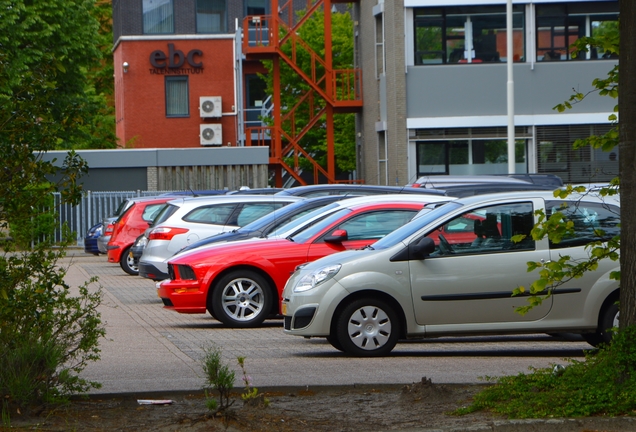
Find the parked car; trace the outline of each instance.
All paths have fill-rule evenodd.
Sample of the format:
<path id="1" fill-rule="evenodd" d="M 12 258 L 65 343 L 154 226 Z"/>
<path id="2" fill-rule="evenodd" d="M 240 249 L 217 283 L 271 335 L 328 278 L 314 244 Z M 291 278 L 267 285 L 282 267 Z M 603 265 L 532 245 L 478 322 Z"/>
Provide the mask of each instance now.
<path id="1" fill-rule="evenodd" d="M 288 281 L 282 295 L 285 334 L 307 337 L 325 337 L 335 348 L 357 356 L 379 356 L 389 354 L 399 339 L 461 335 L 578 332 L 593 346 L 610 339 L 609 328 L 618 323 L 618 282 L 609 278 L 610 273 L 618 268 L 618 262 L 606 260 L 599 263 L 598 268 L 553 289 L 550 296 L 523 316 L 514 309 L 526 305 L 526 296 L 512 296 L 513 290 L 520 286 L 529 287 L 539 274 L 526 271 L 528 262 L 549 262 L 567 254 L 575 261 L 589 258 L 585 246 L 591 241 L 608 239 L 619 233 L 619 203 L 617 197 L 600 198 L 588 194 L 565 199 L 555 198 L 551 192 L 518 192 L 463 198 L 422 212 L 417 218 L 365 249 L 337 254 L 313 262 L 297 270 Z M 529 234 L 537 219 L 536 210 L 543 210 L 548 216 L 557 211 L 563 212 L 566 220 L 573 222 L 573 233 L 555 243 L 546 238 L 535 242 Z M 454 244 L 440 232 L 450 232 L 449 227 L 467 224 L 470 219 L 484 221 L 491 218 L 496 223 L 488 237 L 480 238 L 477 233 Z M 520 241 L 512 241 L 515 235 L 526 236 Z"/>
<path id="2" fill-rule="evenodd" d="M 419 189 L 407 187 L 393 186 L 388 186 L 361 184 L 319 184 L 317 185 L 297 186 L 280 191 L 275 195 L 288 195 L 308 197 L 314 197 L 330 195 L 352 195 L 356 196 L 386 194 L 413 194 L 436 195 L 441 196 L 445 194 L 441 191 L 437 191 L 424 188 Z"/>
<path id="3" fill-rule="evenodd" d="M 441 180 L 444 176 L 434 176 L 440 178 L 434 183 L 430 183 L 423 187 L 413 187 L 416 185 L 408 185 L 403 187 L 391 186 L 336 184 L 325 184 L 293 187 L 277 193 L 277 195 L 292 195 L 310 197 L 329 195 L 345 195 L 350 194 L 354 195 L 399 194 L 419 194 L 456 197 L 462 197 L 490 193 L 529 190 L 554 190 L 559 187 L 550 182 L 531 182 L 526 180 L 501 176 L 445 176 L 453 178 L 446 181 Z M 553 176 L 561 183 L 560 178 Z M 534 176 L 534 174 L 527 175 Z"/>
<path id="4" fill-rule="evenodd" d="M 275 210 L 305 198 L 291 196 L 266 195 L 225 195 L 214 197 L 182 198 L 170 201 L 157 217 L 152 228 L 147 232 L 148 242 L 139 261 L 139 275 L 154 280 L 162 280 L 168 277 L 166 260 L 187 245 L 212 235 L 241 227 Z"/>
<path id="5" fill-rule="evenodd" d="M 98 238 L 102 235 L 103 227 L 102 221 L 100 223 L 93 225 L 87 232 L 84 238 L 84 251 L 91 254 L 95 255 L 99 255 L 100 251 L 98 245 Z"/>
<path id="6" fill-rule="evenodd" d="M 130 200 L 131 204 L 118 218 L 113 224 L 114 226 L 111 237 L 107 245 L 108 255 L 108 261 L 114 263 L 119 263 L 122 269 L 125 272 L 131 275 L 139 275 L 139 270 L 130 253 L 130 249 L 136 238 L 146 230 L 160 211 L 167 205 L 166 203 L 175 197 L 165 196 L 163 197 L 139 198 Z"/>
<path id="7" fill-rule="evenodd" d="M 290 222 L 318 209 L 322 208 L 334 202 L 350 198 L 350 197 L 342 195 L 331 195 L 327 196 L 310 198 L 293 203 L 272 212 L 240 228 L 208 237 L 184 247 L 178 253 L 189 251 L 205 245 L 216 243 L 249 239 L 250 238 L 264 238 L 274 231 Z"/>
<path id="8" fill-rule="evenodd" d="M 502 174 L 500 175 L 429 175 L 420 177 L 414 182 L 406 186 L 421 188 L 426 188 L 443 189 L 455 186 L 462 186 L 480 184 L 509 184 L 511 185 L 524 183 L 539 186 L 547 186 L 556 189 L 564 185 L 561 178 L 552 174 Z"/>
<path id="9" fill-rule="evenodd" d="M 269 316 L 279 314 L 280 294 L 287 279 L 296 266 L 339 251 L 364 247 L 406 223 L 428 202 L 447 199 L 442 197 L 398 196 L 383 196 L 355 198 L 334 203 L 337 208 L 308 226 L 291 235 L 268 239 L 255 239 L 211 245 L 176 255 L 167 262 L 170 279 L 161 283 L 157 291 L 166 308 L 183 313 L 209 313 L 224 324 L 235 327 L 247 327 L 258 326 Z"/>

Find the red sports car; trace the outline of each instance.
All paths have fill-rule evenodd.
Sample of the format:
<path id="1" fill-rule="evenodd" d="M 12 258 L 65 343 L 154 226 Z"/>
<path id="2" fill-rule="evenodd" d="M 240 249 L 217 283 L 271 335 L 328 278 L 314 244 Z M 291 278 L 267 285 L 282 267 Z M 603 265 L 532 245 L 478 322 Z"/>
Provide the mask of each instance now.
<path id="1" fill-rule="evenodd" d="M 119 263 L 122 269 L 127 273 L 133 275 L 138 275 L 138 268 L 129 252 L 132 245 L 138 236 L 142 234 L 148 227 L 160 210 L 164 207 L 166 202 L 176 197 L 173 196 L 169 197 L 134 198 L 133 203 L 113 224 L 113 229 L 112 234 L 107 246 L 108 261 L 114 263 Z"/>
<path id="2" fill-rule="evenodd" d="M 298 265 L 344 250 L 363 248 L 406 223 L 424 206 L 424 202 L 401 202 L 397 198 L 395 202 L 371 203 L 346 206 L 307 228 L 286 238 L 260 239 L 217 244 L 193 250 L 169 260 L 168 271 L 171 278 L 159 284 L 158 293 L 166 308 L 182 313 L 204 313 L 208 311 L 212 316 L 228 326 L 241 327 L 259 326 L 268 316 L 279 314 L 280 295 L 289 277 Z"/>

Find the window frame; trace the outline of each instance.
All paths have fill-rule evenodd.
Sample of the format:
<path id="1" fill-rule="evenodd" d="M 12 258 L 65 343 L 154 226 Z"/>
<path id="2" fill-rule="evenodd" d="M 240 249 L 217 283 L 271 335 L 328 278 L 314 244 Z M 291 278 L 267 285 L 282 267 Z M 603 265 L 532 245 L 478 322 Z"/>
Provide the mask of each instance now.
<path id="1" fill-rule="evenodd" d="M 449 16 L 461 16 L 465 15 L 469 17 L 482 15 L 487 16 L 490 10 L 490 16 L 501 15 L 506 19 L 505 5 L 478 5 L 474 6 L 419 7 L 414 9 L 413 20 L 413 49 L 415 66 L 432 66 L 458 64 L 503 64 L 506 60 L 500 60 L 501 57 L 505 58 L 507 50 L 496 50 L 498 44 L 497 33 L 492 33 L 495 37 L 495 51 L 481 50 L 477 52 L 473 43 L 472 48 L 472 54 L 470 62 L 462 56 L 455 62 L 449 61 L 451 55 L 448 41 L 455 39 L 459 41 L 466 41 L 466 36 L 453 36 L 449 34 L 449 28 L 460 28 L 456 26 L 449 25 Z M 512 54 L 517 57 L 513 62 L 518 63 L 525 62 L 528 57 L 526 43 L 527 20 L 525 6 L 521 5 L 513 5 L 513 48 L 515 31 L 520 29 L 522 54 Z M 441 32 L 441 50 L 418 51 L 418 31 L 419 27 L 426 28 L 438 27 Z M 429 63 L 418 62 L 419 57 L 428 54 L 441 54 L 441 62 Z M 514 17 L 521 17 L 521 28 L 514 27 Z M 438 22 L 440 26 L 422 26 L 417 23 Z M 428 16 L 423 14 L 427 10 L 431 12 Z M 490 37 L 491 33 L 480 35 Z M 464 43 L 463 54 L 467 51 Z M 480 53 L 482 58 L 476 55 Z M 473 36 L 476 34 L 473 29 Z M 417 15 L 419 10 L 421 14 Z"/>
<path id="2" fill-rule="evenodd" d="M 174 76 L 166 76 L 164 81 L 165 101 L 165 112 L 167 118 L 189 118 L 190 116 L 189 77 L 186 75 L 178 75 Z M 185 81 L 186 114 L 174 114 L 169 112 L 169 105 L 170 107 L 169 98 L 169 83 L 179 81 Z"/>

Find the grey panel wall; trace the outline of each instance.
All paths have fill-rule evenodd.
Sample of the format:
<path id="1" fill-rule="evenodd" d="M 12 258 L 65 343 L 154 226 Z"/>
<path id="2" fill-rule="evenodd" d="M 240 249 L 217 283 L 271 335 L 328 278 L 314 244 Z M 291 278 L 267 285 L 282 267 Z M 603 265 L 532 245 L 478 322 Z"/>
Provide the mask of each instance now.
<path id="1" fill-rule="evenodd" d="M 146 168 L 103 168 L 101 169 L 91 169 L 88 174 L 82 177 L 80 181 L 83 186 L 84 190 L 99 191 L 115 191 L 138 190 L 148 190 L 147 177 Z"/>
<path id="2" fill-rule="evenodd" d="M 407 79 L 407 118 L 468 116 L 485 115 L 505 115 L 507 108 L 506 96 L 507 72 L 505 64 L 489 65 L 414 66 L 408 68 Z M 605 77 L 615 63 L 609 61 L 565 62 L 536 63 L 533 71 L 530 64 L 514 65 L 515 101 L 515 115 L 555 114 L 554 106 L 568 99 L 573 92 L 572 88 L 584 93 L 593 90 L 591 83 L 596 78 Z M 601 97 L 595 93 L 588 96 L 582 103 L 576 104 L 570 113 L 595 113 L 612 111 L 616 101 L 608 97 Z"/>

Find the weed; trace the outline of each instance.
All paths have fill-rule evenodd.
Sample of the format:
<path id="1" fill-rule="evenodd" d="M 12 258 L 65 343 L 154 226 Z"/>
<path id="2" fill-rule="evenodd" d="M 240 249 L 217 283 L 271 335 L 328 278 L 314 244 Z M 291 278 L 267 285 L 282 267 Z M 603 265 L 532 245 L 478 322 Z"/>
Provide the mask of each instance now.
<path id="1" fill-rule="evenodd" d="M 242 400 L 246 403 L 257 401 L 265 406 L 269 406 L 269 400 L 259 393 L 257 388 L 252 386 L 251 377 L 247 373 L 245 366 L 245 357 L 241 356 L 237 357 L 237 361 L 242 371 L 242 378 L 244 385 L 244 390 L 241 396 Z"/>
<path id="2" fill-rule="evenodd" d="M 235 402 L 230 400 L 230 393 L 233 388 L 235 377 L 235 372 L 231 370 L 228 365 L 222 363 L 221 352 L 219 348 L 215 347 L 204 347 L 203 369 L 206 375 L 207 384 L 219 392 L 219 401 L 208 398 L 206 405 L 216 413 L 223 412 L 229 408 Z M 208 396 L 206 389 L 206 397 Z"/>

